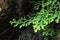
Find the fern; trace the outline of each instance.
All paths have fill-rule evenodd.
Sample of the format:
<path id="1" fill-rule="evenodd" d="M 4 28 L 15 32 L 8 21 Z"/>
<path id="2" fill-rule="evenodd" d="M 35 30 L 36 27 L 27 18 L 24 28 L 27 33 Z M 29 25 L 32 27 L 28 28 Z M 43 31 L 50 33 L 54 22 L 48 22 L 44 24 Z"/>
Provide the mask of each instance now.
<path id="1" fill-rule="evenodd" d="M 27 19 L 25 17 L 23 18 L 21 17 L 21 18 L 19 18 L 19 20 L 13 19 L 13 21 L 10 21 L 11 24 L 14 25 L 14 27 L 16 27 L 19 26 L 21 29 L 22 27 L 26 27 L 32 23 L 33 24 L 33 28 L 36 33 L 37 31 L 42 29 L 45 30 L 45 28 L 47 25 L 50 24 L 51 22 L 55 21 L 56 23 L 59 23 L 60 20 L 60 5 L 59 2 L 57 0 L 54 0 L 52 1 L 52 0 L 48 0 L 46 2 L 42 0 L 42 1 L 40 1 L 39 0 L 36 2 L 34 0 L 29 2 L 33 4 L 35 10 L 39 10 L 39 7 L 42 6 L 42 8 L 40 12 L 37 12 L 37 14 L 35 14 L 34 13 L 30 15 L 28 15 L 29 19 Z M 42 2 L 40 3 L 40 2 Z M 41 4 L 41 5 L 40 5 Z"/>

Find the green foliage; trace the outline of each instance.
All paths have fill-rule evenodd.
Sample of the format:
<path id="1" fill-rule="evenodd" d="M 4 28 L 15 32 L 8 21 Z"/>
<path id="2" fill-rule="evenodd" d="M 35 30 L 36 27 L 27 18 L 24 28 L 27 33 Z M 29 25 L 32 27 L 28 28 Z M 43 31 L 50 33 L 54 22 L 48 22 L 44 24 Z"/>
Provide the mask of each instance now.
<path id="1" fill-rule="evenodd" d="M 51 1 L 53 0 L 49 0 L 45 1 L 43 0 L 41 1 L 37 0 L 37 2 L 36 2 L 33 0 L 29 2 L 32 3 L 34 7 L 33 9 L 38 10 L 39 10 L 40 5 L 42 7 L 39 13 L 38 11 L 36 15 L 33 11 L 33 15 L 32 12 L 29 16 L 28 14 L 29 19 L 24 18 L 26 17 L 22 18 L 19 18 L 19 20 L 13 19 L 14 20 L 9 22 L 13 25 L 15 26 L 13 27 L 15 27 L 19 26 L 20 28 L 25 27 L 26 27 L 32 23 L 33 25 L 34 32 L 38 32 L 37 31 L 42 29 L 45 30 L 46 30 L 45 27 L 49 24 L 54 21 L 57 23 L 59 23 L 60 19 L 60 6 L 59 1 L 55 0 Z M 43 33 L 45 36 L 49 35 L 53 36 L 54 32 L 54 31 L 50 29 L 48 30 Z M 41 2 L 41 3 L 40 4 L 40 2 Z M 46 35 L 46 33 L 47 33 L 47 34 Z"/>
<path id="2" fill-rule="evenodd" d="M 54 37 L 56 34 L 54 30 L 50 28 L 51 29 L 46 29 L 43 33 L 44 36 L 49 37 L 47 36 Z"/>
<path id="3" fill-rule="evenodd" d="M 33 9 L 38 10 L 39 10 L 39 8 L 41 5 L 41 0 L 35 1 L 36 0 L 31 0 L 28 2 L 32 3 L 33 7 L 34 5 Z"/>

